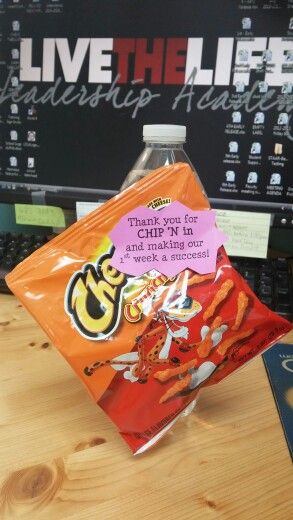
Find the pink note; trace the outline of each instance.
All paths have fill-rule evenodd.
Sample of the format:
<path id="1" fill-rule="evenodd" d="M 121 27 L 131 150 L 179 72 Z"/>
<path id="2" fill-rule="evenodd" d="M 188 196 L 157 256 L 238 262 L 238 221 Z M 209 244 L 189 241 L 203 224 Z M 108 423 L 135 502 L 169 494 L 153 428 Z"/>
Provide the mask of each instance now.
<path id="1" fill-rule="evenodd" d="M 188 267 L 199 274 L 207 274 L 215 271 L 216 265 L 216 259 L 218 248 L 227 240 L 227 236 L 215 226 L 215 210 L 195 211 L 178 202 L 173 202 L 167 207 L 159 211 L 149 208 L 140 206 L 125 215 L 114 228 L 109 235 L 115 247 L 115 251 L 110 264 L 122 272 L 132 275 L 140 275 L 153 269 L 167 276 L 171 277 L 176 275 Z"/>

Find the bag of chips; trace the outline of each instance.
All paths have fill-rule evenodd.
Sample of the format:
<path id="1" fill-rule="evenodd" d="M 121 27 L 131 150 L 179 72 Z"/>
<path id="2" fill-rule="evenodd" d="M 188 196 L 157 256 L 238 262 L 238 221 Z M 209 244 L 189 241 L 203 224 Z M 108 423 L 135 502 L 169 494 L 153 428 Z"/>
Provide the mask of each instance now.
<path id="1" fill-rule="evenodd" d="M 259 301 L 244 280 L 232 267 L 222 246 L 218 251 L 215 273 L 198 274 L 188 268 L 171 278 L 153 269 L 139 276 L 129 276 L 111 265 L 114 248 L 109 236 L 115 226 L 125 214 L 140 206 L 148 206 L 158 210 L 176 200 L 193 210 L 209 211 L 209 203 L 188 164 L 178 164 L 158 169 L 110 200 L 35 252 L 18 266 L 6 278 L 8 285 L 38 322 L 84 383 L 91 395 L 117 426 L 121 435 L 134 453 L 140 453 L 155 443 L 195 399 L 203 387 L 217 383 L 256 355 L 262 352 L 277 341 L 292 328 L 290 323 L 273 313 Z"/>

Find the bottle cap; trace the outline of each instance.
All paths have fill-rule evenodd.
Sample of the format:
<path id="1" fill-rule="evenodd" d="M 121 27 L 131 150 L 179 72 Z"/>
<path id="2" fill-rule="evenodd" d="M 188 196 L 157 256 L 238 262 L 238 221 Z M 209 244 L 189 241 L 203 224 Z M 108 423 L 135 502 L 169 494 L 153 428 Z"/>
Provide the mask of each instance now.
<path id="1" fill-rule="evenodd" d="M 143 125 L 143 138 L 144 142 L 153 142 L 176 143 L 180 143 L 185 142 L 186 138 L 186 127 L 179 125 L 159 124 L 154 125 Z"/>

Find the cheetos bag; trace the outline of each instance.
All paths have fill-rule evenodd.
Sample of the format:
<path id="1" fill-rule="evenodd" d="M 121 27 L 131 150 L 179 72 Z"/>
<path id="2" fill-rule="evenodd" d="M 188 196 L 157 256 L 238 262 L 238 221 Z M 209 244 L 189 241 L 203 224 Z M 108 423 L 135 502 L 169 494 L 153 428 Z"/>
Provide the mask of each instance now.
<path id="1" fill-rule="evenodd" d="M 272 345 L 291 329 L 291 325 L 285 320 L 273 313 L 258 300 L 244 280 L 232 267 L 223 247 L 218 250 L 216 272 L 201 275 L 187 269 L 172 278 L 153 270 L 139 276 L 130 276 L 111 266 L 111 259 L 115 249 L 108 235 L 124 215 L 140 206 L 148 206 L 158 210 L 176 200 L 193 210 L 209 211 L 209 204 L 189 165 L 178 163 L 155 171 L 111 199 L 95 211 L 73 225 L 22 262 L 6 278 L 7 284 L 38 322 L 84 383 L 92 397 L 117 426 L 121 435 L 134 453 L 140 453 L 155 443 L 196 398 L 199 390 L 205 386 L 217 383 L 252 358 Z"/>

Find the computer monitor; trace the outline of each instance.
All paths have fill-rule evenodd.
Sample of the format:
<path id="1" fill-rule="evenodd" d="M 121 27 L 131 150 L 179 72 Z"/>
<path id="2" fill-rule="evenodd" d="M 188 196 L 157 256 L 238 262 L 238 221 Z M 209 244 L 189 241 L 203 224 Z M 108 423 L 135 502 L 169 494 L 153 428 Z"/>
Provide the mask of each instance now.
<path id="1" fill-rule="evenodd" d="M 219 0 L 148 0 L 144 2 L 95 0 L 14 2 L 0 2 L 0 20 L 4 31 L 0 58 L 1 80 L 0 202 L 34 202 L 42 199 L 47 203 L 73 208 L 78 200 L 94 200 L 106 198 L 117 192 L 123 180 L 142 148 L 142 124 L 163 123 L 183 124 L 187 126 L 187 151 L 199 174 L 214 207 L 271 212 L 273 225 L 285 228 L 292 227 L 293 187 L 292 163 L 293 53 L 293 1 L 226 0 L 219 5 Z"/>

